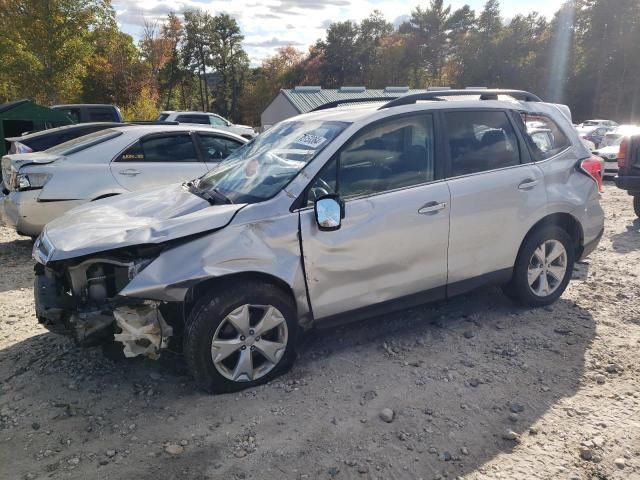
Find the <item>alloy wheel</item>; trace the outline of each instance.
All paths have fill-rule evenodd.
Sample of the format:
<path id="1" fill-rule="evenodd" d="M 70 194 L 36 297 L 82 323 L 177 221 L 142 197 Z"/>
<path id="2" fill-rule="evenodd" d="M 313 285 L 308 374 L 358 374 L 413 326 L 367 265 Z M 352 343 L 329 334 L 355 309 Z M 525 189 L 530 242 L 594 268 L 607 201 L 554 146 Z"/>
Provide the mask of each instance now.
<path id="1" fill-rule="evenodd" d="M 257 380 L 266 375 L 279 363 L 285 352 L 288 340 L 288 331 L 287 324 L 283 315 L 278 309 L 270 305 L 260 305 L 244 304 L 231 312 L 225 317 L 216 330 L 212 339 L 211 352 L 213 363 L 217 371 L 227 379 L 238 382 L 245 382 Z"/>
<path id="2" fill-rule="evenodd" d="M 550 295 L 558 289 L 563 282 L 567 269 L 567 253 L 563 244 L 557 240 L 547 240 L 535 249 L 529 261 L 528 270 L 528 283 L 531 290 L 534 294 L 540 297 L 545 297 Z"/>

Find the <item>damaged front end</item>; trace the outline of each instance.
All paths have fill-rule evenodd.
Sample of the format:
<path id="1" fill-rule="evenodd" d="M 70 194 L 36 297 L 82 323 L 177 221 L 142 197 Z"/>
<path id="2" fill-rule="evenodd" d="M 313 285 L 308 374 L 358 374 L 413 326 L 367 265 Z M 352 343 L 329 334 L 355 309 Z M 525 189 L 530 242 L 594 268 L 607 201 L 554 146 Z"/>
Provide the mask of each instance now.
<path id="1" fill-rule="evenodd" d="M 123 344 L 123 353 L 128 357 L 143 355 L 157 359 L 161 349 L 166 347 L 173 331 L 162 312 L 166 311 L 161 302 L 121 297 L 118 293 L 159 254 L 160 247 L 138 248 L 103 253 L 99 256 L 53 262 L 48 262 L 49 252 L 46 237 L 42 236 L 34 246 L 34 257 L 38 262 L 35 268 L 36 276 L 34 290 L 36 314 L 39 322 L 50 331 L 71 335 L 80 345 L 88 346 L 115 341 Z"/>

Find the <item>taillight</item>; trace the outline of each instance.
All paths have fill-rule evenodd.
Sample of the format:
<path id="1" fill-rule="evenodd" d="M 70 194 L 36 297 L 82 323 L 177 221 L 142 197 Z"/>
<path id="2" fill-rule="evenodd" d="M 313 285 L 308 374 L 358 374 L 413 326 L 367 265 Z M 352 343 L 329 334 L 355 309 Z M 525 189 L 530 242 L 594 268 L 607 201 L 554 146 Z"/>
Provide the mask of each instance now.
<path id="1" fill-rule="evenodd" d="M 21 154 L 28 153 L 32 153 L 33 149 L 24 144 L 21 143 L 16 141 L 17 142 L 14 142 L 15 153 Z"/>
<path id="2" fill-rule="evenodd" d="M 625 138 L 621 143 L 619 149 L 617 160 L 619 170 L 623 170 L 626 168 L 627 160 L 627 156 L 630 138 Z"/>
<path id="3" fill-rule="evenodd" d="M 603 191 L 602 187 L 603 185 L 603 177 L 602 162 L 600 158 L 595 156 L 592 156 L 589 158 L 581 160 L 580 165 L 580 170 L 591 177 L 596 183 L 598 188 L 599 193 Z"/>

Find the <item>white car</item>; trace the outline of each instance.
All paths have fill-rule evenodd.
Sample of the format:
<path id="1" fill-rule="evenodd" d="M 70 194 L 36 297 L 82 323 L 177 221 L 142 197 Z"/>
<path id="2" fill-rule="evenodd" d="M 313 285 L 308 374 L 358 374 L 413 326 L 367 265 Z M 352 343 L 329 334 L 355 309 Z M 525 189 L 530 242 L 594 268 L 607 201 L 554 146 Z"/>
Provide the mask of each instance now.
<path id="1" fill-rule="evenodd" d="M 604 176 L 615 176 L 618 172 L 618 164 L 617 162 L 620 145 L 626 136 L 640 133 L 640 127 L 633 125 L 620 125 L 614 130 L 605 134 L 603 141 L 599 149 L 593 153 L 603 158 L 605 163 L 604 168 Z"/>
<path id="2" fill-rule="evenodd" d="M 208 125 L 217 129 L 225 130 L 250 140 L 258 134 L 254 128 L 250 126 L 234 124 L 228 120 L 221 116 L 213 113 L 193 111 L 162 111 L 156 120 L 157 122 L 176 122 L 184 124 Z"/>
<path id="3" fill-rule="evenodd" d="M 24 235 L 37 236 L 46 223 L 79 205 L 118 194 L 192 180 L 201 176 L 216 167 L 219 162 L 248 141 L 227 131 L 214 130 L 208 127 L 145 125 L 110 128 L 66 142 L 42 152 L 7 155 L 2 160 L 2 176 L 8 193 L 1 202 L 0 215 L 5 223 Z"/>
<path id="4" fill-rule="evenodd" d="M 590 119 L 592 120 L 587 120 L 580 124 L 580 127 L 605 127 L 611 129 L 618 127 L 618 125 L 615 121 L 600 119 Z"/>

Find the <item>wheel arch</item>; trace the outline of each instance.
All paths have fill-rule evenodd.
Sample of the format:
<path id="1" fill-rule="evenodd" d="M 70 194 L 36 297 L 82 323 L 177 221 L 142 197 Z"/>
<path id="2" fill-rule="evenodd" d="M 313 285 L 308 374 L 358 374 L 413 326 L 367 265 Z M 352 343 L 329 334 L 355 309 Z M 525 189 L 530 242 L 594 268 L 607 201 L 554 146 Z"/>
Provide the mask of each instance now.
<path id="1" fill-rule="evenodd" d="M 518 252 L 518 256 L 524 244 L 531 235 L 538 230 L 546 226 L 556 226 L 564 229 L 572 239 L 575 253 L 575 258 L 577 259 L 581 258 L 584 247 L 584 233 L 580 222 L 571 214 L 562 212 L 558 212 L 544 217 L 531 227 L 521 242 Z"/>
<path id="2" fill-rule="evenodd" d="M 185 322 L 196 303 L 201 296 L 208 291 L 217 287 L 230 288 L 245 284 L 250 281 L 258 281 L 271 284 L 282 290 L 291 300 L 293 305 L 297 313 L 298 309 L 295 295 L 292 287 L 284 280 L 272 274 L 256 271 L 241 272 L 233 273 L 205 279 L 191 286 L 185 296 L 184 305 L 184 316 Z"/>

